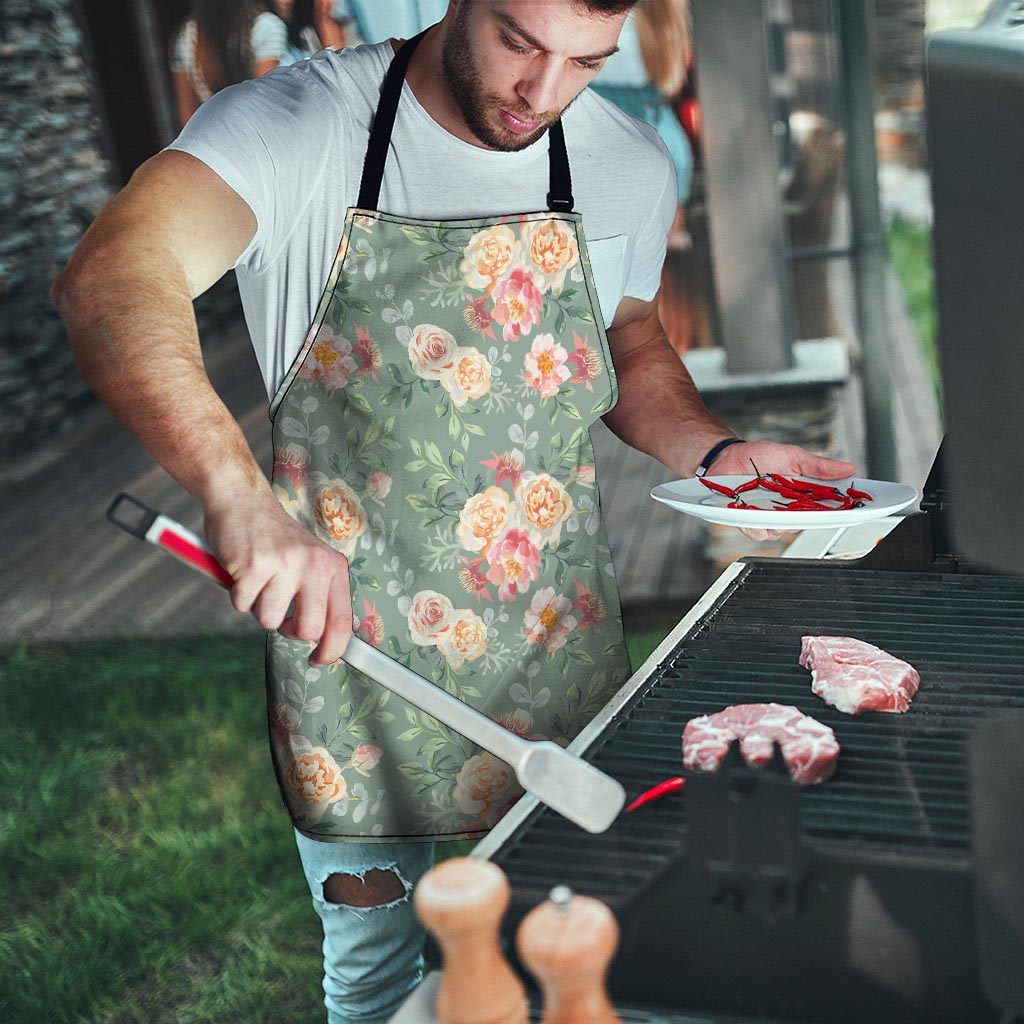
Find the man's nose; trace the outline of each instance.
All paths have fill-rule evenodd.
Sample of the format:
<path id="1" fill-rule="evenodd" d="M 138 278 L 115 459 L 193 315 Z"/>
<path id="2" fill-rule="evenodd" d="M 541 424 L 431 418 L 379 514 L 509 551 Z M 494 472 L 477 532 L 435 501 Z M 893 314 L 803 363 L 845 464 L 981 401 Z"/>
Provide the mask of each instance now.
<path id="1" fill-rule="evenodd" d="M 540 115 L 557 110 L 557 102 L 560 80 L 560 70 L 552 65 L 544 65 L 535 69 L 520 81 L 517 91 L 520 98 L 536 114 Z"/>

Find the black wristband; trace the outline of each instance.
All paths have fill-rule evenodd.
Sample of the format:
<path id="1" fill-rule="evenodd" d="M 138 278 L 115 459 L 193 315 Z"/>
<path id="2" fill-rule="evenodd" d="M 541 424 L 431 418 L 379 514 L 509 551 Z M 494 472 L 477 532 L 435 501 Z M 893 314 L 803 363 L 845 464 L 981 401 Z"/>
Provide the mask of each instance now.
<path id="1" fill-rule="evenodd" d="M 737 437 L 732 437 L 719 442 L 709 450 L 699 465 L 695 473 L 695 477 L 699 478 L 705 476 L 716 458 L 727 448 L 732 445 L 739 443 L 744 443 L 744 439 Z"/>

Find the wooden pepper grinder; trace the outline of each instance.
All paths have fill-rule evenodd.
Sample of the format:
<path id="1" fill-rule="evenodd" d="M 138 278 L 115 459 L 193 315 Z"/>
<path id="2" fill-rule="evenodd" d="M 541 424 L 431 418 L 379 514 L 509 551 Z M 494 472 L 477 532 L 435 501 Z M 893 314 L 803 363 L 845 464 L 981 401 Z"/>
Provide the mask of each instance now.
<path id="1" fill-rule="evenodd" d="M 611 911 L 598 899 L 573 894 L 565 885 L 552 890 L 548 900 L 534 908 L 523 920 L 517 935 L 517 950 L 522 961 L 536 979 L 544 995 L 543 1024 L 619 1024 L 620 1019 L 608 997 L 605 984 L 607 970 L 618 944 L 618 925 Z"/>
<path id="2" fill-rule="evenodd" d="M 500 922 L 510 900 L 510 886 L 502 870 L 491 862 L 470 858 L 454 858 L 443 862 L 424 875 L 414 891 L 414 907 L 419 918 L 435 937 L 443 954 L 443 970 L 436 998 L 435 1013 L 438 1024 L 527 1024 L 528 1004 L 523 985 L 501 953 L 498 937 Z"/>

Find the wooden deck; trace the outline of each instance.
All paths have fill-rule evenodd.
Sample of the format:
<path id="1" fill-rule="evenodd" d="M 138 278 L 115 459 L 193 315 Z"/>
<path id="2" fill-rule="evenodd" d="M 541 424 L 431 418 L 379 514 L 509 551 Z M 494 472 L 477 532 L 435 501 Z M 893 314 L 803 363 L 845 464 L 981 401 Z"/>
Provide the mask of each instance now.
<path id="1" fill-rule="evenodd" d="M 80 428 L 0 472 L 6 499 L 0 520 L 8 551 L 7 587 L 0 603 L 0 638 L 5 642 L 110 636 L 262 632 L 252 619 L 235 613 L 225 593 L 198 574 L 108 524 L 104 512 L 118 492 L 127 491 L 199 532 L 200 511 L 192 500 L 102 408 L 97 408 Z M 625 446 L 599 423 L 594 435 L 604 514 L 627 620 L 632 627 L 651 628 L 674 623 L 711 581 L 715 570 L 704 561 L 701 525 L 650 500 L 649 489 L 672 476 L 659 463 Z M 893 372 L 902 480 L 922 483 L 940 437 L 934 394 L 897 286 L 891 281 L 888 296 L 893 344 Z M 244 429 L 259 462 L 268 467 L 272 456 L 263 385 L 242 323 L 219 337 L 206 353 L 211 379 Z M 840 429 L 849 458 L 861 459 L 863 432 L 858 382 L 854 379 L 844 392 Z M 850 290 L 838 268 L 829 281 L 841 326 L 851 323 Z M 756 551 L 759 545 L 739 543 L 735 554 Z"/>

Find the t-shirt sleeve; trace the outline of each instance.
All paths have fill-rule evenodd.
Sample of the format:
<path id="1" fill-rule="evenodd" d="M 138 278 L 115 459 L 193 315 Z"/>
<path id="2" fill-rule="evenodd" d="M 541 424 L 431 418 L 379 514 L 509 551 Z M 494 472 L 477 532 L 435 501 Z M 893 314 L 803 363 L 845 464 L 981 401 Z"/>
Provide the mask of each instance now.
<path id="1" fill-rule="evenodd" d="M 250 43 L 254 61 L 276 60 L 280 62 L 286 59 L 288 44 L 286 24 L 273 13 L 266 12 L 259 15 L 253 24 L 250 36 Z"/>
<path id="2" fill-rule="evenodd" d="M 336 132 L 343 131 L 347 119 L 342 105 L 330 103 L 305 62 L 226 88 L 201 105 L 168 149 L 186 152 L 205 163 L 248 204 L 256 219 L 258 229 L 236 263 L 256 272 L 268 265 L 281 251 L 310 200 L 320 187 L 329 154 L 338 143 Z"/>
<path id="3" fill-rule="evenodd" d="M 678 188 L 676 171 L 667 147 L 655 131 L 651 129 L 651 143 L 656 147 L 655 160 L 658 171 L 651 174 L 651 199 L 649 212 L 637 235 L 624 295 L 650 302 L 657 294 L 661 283 L 661 274 L 666 252 L 667 238 L 676 214 L 678 203 Z"/>

